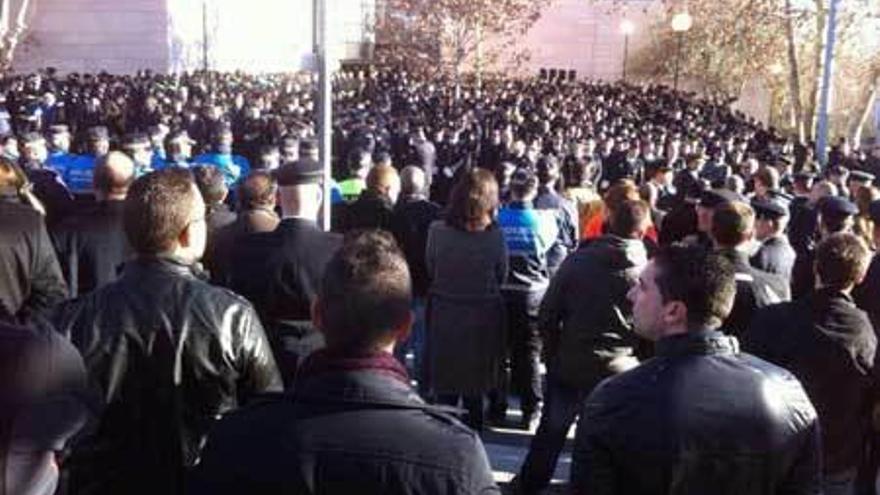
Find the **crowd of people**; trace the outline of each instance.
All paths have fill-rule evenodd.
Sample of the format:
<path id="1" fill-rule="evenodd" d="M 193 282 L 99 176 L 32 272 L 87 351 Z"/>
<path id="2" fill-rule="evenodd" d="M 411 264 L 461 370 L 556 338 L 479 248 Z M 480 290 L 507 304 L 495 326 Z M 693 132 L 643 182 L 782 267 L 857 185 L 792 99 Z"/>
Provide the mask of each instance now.
<path id="1" fill-rule="evenodd" d="M 334 80 L 332 180 L 327 198 L 313 127 L 313 76 L 198 73 L 183 75 L 36 74 L 6 77 L 0 88 L 0 493 L 498 493 L 480 435 L 489 425 L 519 428 L 535 433 L 510 491 L 531 495 L 548 488 L 571 426 L 576 425 L 570 486 L 573 493 L 872 494 L 880 458 L 880 380 L 875 363 L 880 313 L 880 213 L 880 149 L 839 140 L 821 166 L 812 148 L 729 107 L 664 87 L 566 80 L 490 78 L 479 88 L 420 78 L 405 70 L 342 71 Z M 330 232 L 321 229 L 324 201 L 331 203 Z"/>

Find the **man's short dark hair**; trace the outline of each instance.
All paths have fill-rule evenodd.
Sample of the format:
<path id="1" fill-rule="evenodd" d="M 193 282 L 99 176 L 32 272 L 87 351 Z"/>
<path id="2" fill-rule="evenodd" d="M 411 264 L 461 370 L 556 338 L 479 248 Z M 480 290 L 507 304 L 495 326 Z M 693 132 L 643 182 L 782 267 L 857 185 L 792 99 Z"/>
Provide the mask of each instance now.
<path id="1" fill-rule="evenodd" d="M 747 204 L 739 202 L 731 202 L 717 206 L 714 210 L 712 217 L 712 227 L 711 231 L 712 237 L 719 246 L 728 248 L 735 247 L 748 240 L 749 233 L 754 231 L 755 215 L 754 210 Z"/>
<path id="2" fill-rule="evenodd" d="M 322 330 L 329 348 L 353 350 L 370 350 L 387 343 L 392 332 L 410 318 L 411 286 L 409 271 L 406 261 L 392 236 L 383 231 L 360 231 L 348 236 L 341 247 L 328 264 L 325 270 L 319 297 Z"/>
<path id="3" fill-rule="evenodd" d="M 272 207 L 275 203 L 275 198 L 277 191 L 277 185 L 270 172 L 264 171 L 254 171 L 241 183 L 237 190 L 239 203 L 241 210 L 248 210 L 260 207 Z"/>
<path id="4" fill-rule="evenodd" d="M 203 197 L 206 204 L 209 204 L 222 202 L 228 193 L 228 189 L 225 183 L 222 172 L 216 167 L 212 165 L 201 165 L 192 168 L 192 172 L 197 186 Z"/>
<path id="5" fill-rule="evenodd" d="M 673 245 L 660 250 L 653 260 L 657 269 L 655 280 L 664 302 L 681 301 L 687 306 L 688 324 L 690 328 L 699 328 L 714 329 L 720 327 L 733 308 L 736 291 L 735 272 L 733 263 L 721 254 L 711 252 L 701 247 Z"/>
<path id="6" fill-rule="evenodd" d="M 130 189 L 124 205 L 124 224 L 125 232 L 131 246 L 138 254 L 153 255 L 163 253 L 170 250 L 181 233 L 193 219 L 191 218 L 195 192 L 193 188 L 194 182 L 191 173 L 186 169 L 172 167 L 148 174 L 135 180 Z"/>
<path id="7" fill-rule="evenodd" d="M 631 239 L 637 239 L 641 233 L 645 231 L 650 221 L 650 209 L 645 201 L 638 200 L 629 200 L 623 202 L 611 212 L 611 217 L 608 225 L 611 233 L 622 238 Z"/>
<path id="8" fill-rule="evenodd" d="M 815 263 L 816 272 L 823 286 L 838 289 L 845 289 L 857 284 L 864 278 L 871 260 L 870 250 L 862 239 L 852 233 L 836 233 L 823 240 L 817 248 Z"/>

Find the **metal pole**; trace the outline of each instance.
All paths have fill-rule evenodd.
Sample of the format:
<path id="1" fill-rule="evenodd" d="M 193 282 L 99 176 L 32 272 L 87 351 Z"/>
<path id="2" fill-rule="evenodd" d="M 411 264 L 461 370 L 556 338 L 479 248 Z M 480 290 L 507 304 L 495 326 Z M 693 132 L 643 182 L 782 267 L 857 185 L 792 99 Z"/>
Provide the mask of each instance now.
<path id="1" fill-rule="evenodd" d="M 628 48 L 629 34 L 625 34 L 624 48 L 623 69 L 622 78 L 624 82 L 626 81 L 627 73 L 628 52 Z"/>
<path id="2" fill-rule="evenodd" d="M 208 56 L 208 17 L 207 0 L 202 0 L 202 17 L 203 39 L 203 54 L 203 69 L 206 73 L 209 67 Z"/>
<path id="3" fill-rule="evenodd" d="M 833 83 L 833 74 L 834 52 L 836 37 L 837 10 L 839 0 L 831 0 L 827 24 L 824 72 L 822 78 L 822 86 L 821 90 L 819 116 L 817 130 L 815 154 L 823 169 L 827 164 L 828 156 L 827 148 L 829 125 L 829 112 L 831 105 L 831 95 Z"/>
<path id="4" fill-rule="evenodd" d="M 675 66 L 674 81 L 674 91 L 678 91 L 678 85 L 680 65 L 680 61 L 682 48 L 683 36 L 681 32 L 677 34 L 678 38 L 677 51 Z"/>
<path id="5" fill-rule="evenodd" d="M 318 95 L 317 118 L 317 131 L 319 139 L 319 151 L 321 163 L 324 173 L 322 215 L 323 229 L 328 232 L 331 227 L 331 187 L 332 175 L 331 171 L 332 141 L 332 86 L 330 60 L 329 54 L 330 48 L 328 32 L 328 17 L 327 0 L 315 0 L 315 6 L 318 28 L 316 57 L 318 64 Z"/>

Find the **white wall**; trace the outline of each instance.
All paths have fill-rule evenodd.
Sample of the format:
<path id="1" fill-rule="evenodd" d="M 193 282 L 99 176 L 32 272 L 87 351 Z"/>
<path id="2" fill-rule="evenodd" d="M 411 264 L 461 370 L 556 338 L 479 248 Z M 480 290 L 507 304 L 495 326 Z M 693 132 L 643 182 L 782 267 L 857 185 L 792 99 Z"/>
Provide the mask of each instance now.
<path id="1" fill-rule="evenodd" d="M 164 70 L 168 61 L 167 38 L 166 5 L 164 0 L 41 0 L 35 5 L 31 20 L 31 27 L 24 41 L 19 47 L 14 62 L 14 69 L 18 71 L 30 71 L 52 65 L 63 72 L 86 71 L 132 72 L 141 68 Z"/>
<path id="2" fill-rule="evenodd" d="M 33 13 L 31 30 L 16 55 L 14 69 L 23 73 L 52 65 L 63 72 L 77 71 L 127 73 L 146 68 L 174 72 L 202 68 L 205 35 L 202 0 L 39 0 Z M 308 66 L 312 45 L 312 0 L 207 0 L 207 40 L 209 67 L 216 70 L 244 70 L 254 72 L 290 71 Z M 341 41 L 351 41 L 352 36 L 364 36 L 357 23 L 365 12 L 374 12 L 375 0 L 330 0 L 331 36 Z"/>

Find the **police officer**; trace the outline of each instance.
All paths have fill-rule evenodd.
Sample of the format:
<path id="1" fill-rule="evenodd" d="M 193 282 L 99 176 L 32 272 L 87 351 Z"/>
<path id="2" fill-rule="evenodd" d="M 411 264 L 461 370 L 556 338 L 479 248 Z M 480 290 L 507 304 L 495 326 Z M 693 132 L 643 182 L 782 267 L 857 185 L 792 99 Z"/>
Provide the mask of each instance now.
<path id="1" fill-rule="evenodd" d="M 98 158 L 106 155 L 109 151 L 110 146 L 109 133 L 107 128 L 103 126 L 96 126 L 88 129 L 87 134 L 87 143 L 88 153 L 80 157 L 68 167 L 64 178 L 65 182 L 73 193 L 78 197 L 91 197 L 93 190 L 93 176 L 95 163 Z"/>
<path id="2" fill-rule="evenodd" d="M 786 280 L 790 281 L 796 257 L 796 254 L 785 234 L 785 230 L 789 219 L 789 197 L 782 193 L 773 193 L 767 198 L 755 198 L 750 202 L 756 214 L 755 231 L 755 237 L 760 244 L 757 250 L 750 259 L 751 265 L 761 270 L 783 276 Z"/>
<path id="3" fill-rule="evenodd" d="M 850 232 L 854 223 L 854 216 L 858 214 L 858 209 L 856 205 L 847 199 L 839 196 L 829 195 L 818 201 L 818 236 L 820 240 L 839 232 Z M 815 242 L 807 246 L 804 250 L 799 252 L 793 269 L 792 282 L 792 294 L 795 299 L 812 292 L 815 287 L 815 276 L 813 268 L 815 256 Z"/>
<path id="4" fill-rule="evenodd" d="M 197 144 L 190 137 L 186 130 L 180 129 L 169 134 L 165 143 L 167 160 L 163 163 L 162 168 L 169 167 L 175 167 L 190 168 L 192 165 L 191 161 L 193 144 Z"/>
<path id="5" fill-rule="evenodd" d="M 211 138 L 210 152 L 198 156 L 193 160 L 197 164 L 212 165 L 220 169 L 223 174 L 227 187 L 231 187 L 242 178 L 247 176 L 250 171 L 250 164 L 248 160 L 242 156 L 233 154 L 233 149 L 234 135 L 229 125 L 224 123 L 217 126 Z"/>
<path id="6" fill-rule="evenodd" d="M 128 134 L 123 138 L 121 150 L 132 159 L 135 165 L 135 177 L 139 177 L 152 171 L 152 163 L 153 155 L 150 138 L 146 134 L 137 132 Z"/>
<path id="7" fill-rule="evenodd" d="M 46 166 L 56 171 L 61 177 L 65 177 L 68 169 L 75 161 L 79 160 L 79 156 L 74 154 L 70 153 L 71 141 L 71 134 L 68 126 L 63 124 L 57 124 L 49 127 L 47 135 L 49 153 L 46 162 Z"/>
<path id="8" fill-rule="evenodd" d="M 51 226 L 64 216 L 69 210 L 70 202 L 74 199 L 57 171 L 44 167 L 48 154 L 45 138 L 41 134 L 34 132 L 29 132 L 22 135 L 20 140 L 21 156 L 20 162 L 33 188 L 33 193 L 44 205 L 46 212 L 46 224 Z"/>

